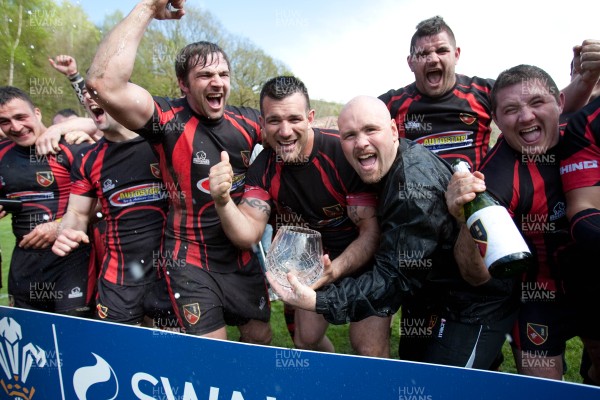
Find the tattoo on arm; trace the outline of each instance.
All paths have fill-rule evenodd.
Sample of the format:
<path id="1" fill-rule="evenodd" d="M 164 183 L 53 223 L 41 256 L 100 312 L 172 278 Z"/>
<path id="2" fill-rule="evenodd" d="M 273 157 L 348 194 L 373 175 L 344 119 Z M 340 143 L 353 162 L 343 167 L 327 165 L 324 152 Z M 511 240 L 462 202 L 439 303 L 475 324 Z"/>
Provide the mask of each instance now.
<path id="1" fill-rule="evenodd" d="M 268 217 L 270 216 L 271 210 L 269 204 L 262 200 L 253 198 L 242 198 L 242 199 L 239 204 L 247 204 L 249 207 L 257 209 L 262 212 Z"/>

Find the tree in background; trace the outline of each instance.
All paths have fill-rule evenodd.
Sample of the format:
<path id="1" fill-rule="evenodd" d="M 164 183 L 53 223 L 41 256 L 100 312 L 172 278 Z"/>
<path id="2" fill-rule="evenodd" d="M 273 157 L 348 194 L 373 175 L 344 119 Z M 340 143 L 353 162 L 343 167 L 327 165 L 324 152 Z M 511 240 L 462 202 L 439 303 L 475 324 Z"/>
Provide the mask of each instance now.
<path id="1" fill-rule="evenodd" d="M 45 121 L 49 126 L 52 115 L 59 109 L 68 108 L 77 109 L 82 116 L 85 112 L 72 92 L 68 81 L 54 71 L 47 59 L 60 54 L 67 54 L 76 58 L 80 74 L 84 75 L 104 34 L 124 17 L 119 10 L 107 16 L 99 27 L 93 24 L 81 6 L 66 0 L 59 4 L 52 0 L 0 0 L 0 6 L 5 13 L 0 22 L 0 31 L 3 39 L 0 43 L 0 76 L 7 77 L 1 85 L 11 85 L 19 87 L 27 92 L 42 111 Z M 209 11 L 186 5 L 186 16 L 179 21 L 163 21 L 159 24 L 152 23 L 140 45 L 132 78 L 134 82 L 146 88 L 153 94 L 180 97 L 180 91 L 175 78 L 174 66 L 179 50 L 189 43 L 204 40 L 218 43 L 229 54 L 232 71 L 232 86 L 229 104 L 259 108 L 259 94 L 262 83 L 274 76 L 291 74 L 290 69 L 282 62 L 274 59 L 246 38 L 230 34 Z M 337 115 L 341 105 L 314 101 L 319 116 Z"/>

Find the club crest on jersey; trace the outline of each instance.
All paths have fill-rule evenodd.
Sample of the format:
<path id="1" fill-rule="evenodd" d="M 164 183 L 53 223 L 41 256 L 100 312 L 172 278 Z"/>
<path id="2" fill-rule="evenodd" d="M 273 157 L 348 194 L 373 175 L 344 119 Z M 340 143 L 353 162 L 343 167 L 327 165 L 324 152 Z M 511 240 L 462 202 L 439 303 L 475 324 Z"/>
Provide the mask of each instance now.
<path id="1" fill-rule="evenodd" d="M 160 170 L 159 165 L 158 163 L 152 163 L 151 165 L 150 163 L 150 168 L 152 175 L 159 179 L 161 179 L 161 174 Z"/>
<path id="2" fill-rule="evenodd" d="M 210 164 L 210 160 L 206 158 L 208 157 L 204 151 L 200 151 L 196 152 L 195 156 L 192 161 L 194 164 L 201 165 L 208 165 Z"/>
<path id="3" fill-rule="evenodd" d="M 200 320 L 201 312 L 200 307 L 198 303 L 194 303 L 192 304 L 188 304 L 183 306 L 184 316 L 187 322 L 191 324 L 191 325 L 195 325 Z"/>
<path id="4" fill-rule="evenodd" d="M 9 398 L 14 399 L 18 399 L 33 400 L 37 388 L 27 383 L 27 380 L 32 368 L 43 368 L 47 366 L 46 352 L 40 347 L 32 343 L 25 344 L 23 340 L 23 333 L 20 324 L 12 318 L 5 317 L 0 320 L 0 364 L 5 375 L 0 381 L 0 385 Z"/>
<path id="5" fill-rule="evenodd" d="M 243 151 L 239 152 L 241 153 L 242 160 L 245 166 L 248 167 L 250 164 L 251 152 L 249 151 Z"/>
<path id="6" fill-rule="evenodd" d="M 527 323 L 527 337 L 533 344 L 538 345 L 542 344 L 547 340 L 548 336 L 548 326 L 531 323 Z"/>
<path id="7" fill-rule="evenodd" d="M 41 171 L 36 173 L 36 180 L 38 184 L 44 187 L 47 187 L 54 183 L 54 176 L 52 171 Z"/>
<path id="8" fill-rule="evenodd" d="M 98 303 L 96 307 L 98 316 L 102 319 L 103 319 L 107 318 L 109 310 L 108 307 L 101 305 L 103 304 Z"/>
<path id="9" fill-rule="evenodd" d="M 488 235 L 486 230 L 480 218 L 474 221 L 469 229 L 471 234 L 479 249 L 480 255 L 484 258 L 487 251 L 488 243 Z"/>
<path id="10" fill-rule="evenodd" d="M 471 125 L 477 120 L 476 117 L 470 114 L 466 113 L 460 113 L 459 116 L 460 120 L 467 125 Z"/>

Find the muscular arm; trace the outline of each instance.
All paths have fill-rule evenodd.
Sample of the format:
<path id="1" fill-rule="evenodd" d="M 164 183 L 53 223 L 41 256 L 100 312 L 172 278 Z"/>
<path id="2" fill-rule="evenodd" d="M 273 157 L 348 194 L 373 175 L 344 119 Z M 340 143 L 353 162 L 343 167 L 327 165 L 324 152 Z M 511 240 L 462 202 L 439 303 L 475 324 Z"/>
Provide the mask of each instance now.
<path id="1" fill-rule="evenodd" d="M 88 143 L 94 143 L 92 136 L 96 133 L 97 128 L 92 119 L 77 117 L 65 121 L 48 127 L 44 133 L 37 138 L 36 143 L 36 153 L 42 155 L 51 154 L 55 154 L 60 151 L 59 142 L 61 137 L 71 132 L 85 132 L 89 137 Z"/>
<path id="2" fill-rule="evenodd" d="M 89 239 L 86 233 L 90 214 L 94 209 L 95 199 L 88 197 L 71 194 L 69 198 L 69 205 L 60 225 L 57 238 L 51 250 L 59 256 L 65 256 L 73 250 L 78 247 L 80 242 L 88 243 Z"/>
<path id="3" fill-rule="evenodd" d="M 573 216 L 579 212 L 588 209 L 595 209 L 600 210 L 600 186 L 592 186 L 590 187 L 586 187 L 575 189 L 565 193 L 567 204 L 567 217 L 572 221 Z"/>
<path id="4" fill-rule="evenodd" d="M 137 4 L 127 17 L 114 27 L 100 44 L 89 70 L 86 81 L 86 86 L 89 92 L 113 118 L 130 130 L 138 129 L 145 125 L 153 114 L 154 106 L 151 94 L 143 88 L 130 82 L 137 51 L 141 40 L 150 22 L 154 19 L 179 19 L 184 14 L 182 9 L 175 12 L 167 10 L 167 0 L 144 0 Z M 184 0 L 175 0 L 170 2 L 174 8 L 182 8 Z"/>
<path id="5" fill-rule="evenodd" d="M 348 206 L 347 211 L 350 218 L 359 230 L 359 236 L 347 246 L 341 254 L 331 262 L 331 267 L 327 275 L 323 275 L 316 284 L 312 286 L 314 289 L 335 281 L 341 277 L 349 275 L 361 269 L 373 256 L 379 244 L 379 227 L 376 215 L 376 208 L 369 206 Z"/>
<path id="6" fill-rule="evenodd" d="M 233 201 L 229 201 L 225 206 L 216 206 L 217 211 L 221 220 L 221 224 L 224 231 L 230 240 L 237 246 L 241 248 L 248 249 L 254 244 L 259 243 L 269 218 L 271 209 L 268 203 L 262 200 L 254 198 L 243 198 L 237 206 Z"/>

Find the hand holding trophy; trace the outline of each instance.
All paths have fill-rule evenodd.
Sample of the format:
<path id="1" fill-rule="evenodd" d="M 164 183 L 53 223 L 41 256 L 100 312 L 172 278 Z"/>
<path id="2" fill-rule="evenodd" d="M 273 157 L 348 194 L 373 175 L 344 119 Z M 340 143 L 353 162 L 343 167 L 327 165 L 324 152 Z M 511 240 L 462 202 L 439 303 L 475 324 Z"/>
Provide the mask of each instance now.
<path id="1" fill-rule="evenodd" d="M 287 278 L 287 272 L 293 272 L 302 284 L 309 286 L 318 280 L 323 272 L 323 251 L 321 237 L 319 232 L 306 228 L 295 226 L 284 226 L 279 228 L 269 249 L 266 256 L 266 268 L 280 285 L 287 288 L 291 287 Z"/>

